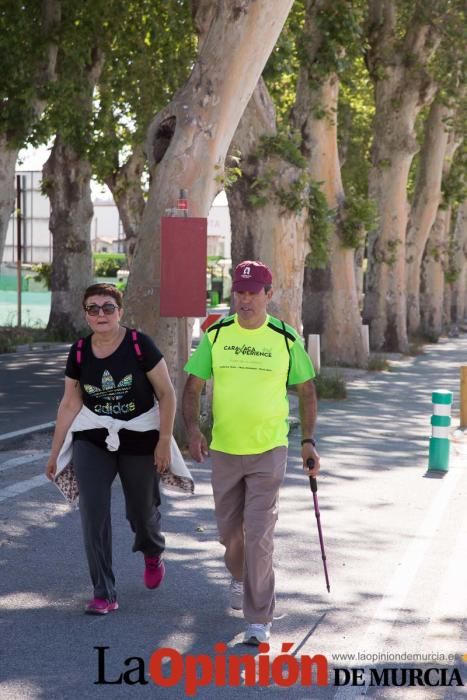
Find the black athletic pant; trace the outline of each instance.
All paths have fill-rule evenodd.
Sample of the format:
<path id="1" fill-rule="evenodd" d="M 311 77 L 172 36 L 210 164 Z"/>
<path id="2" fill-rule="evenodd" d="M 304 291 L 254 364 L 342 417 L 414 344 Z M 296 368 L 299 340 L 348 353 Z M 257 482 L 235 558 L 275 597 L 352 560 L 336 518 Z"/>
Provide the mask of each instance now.
<path id="1" fill-rule="evenodd" d="M 135 535 L 133 551 L 139 551 L 148 556 L 158 556 L 164 551 L 165 541 L 160 529 L 160 514 L 158 508 L 160 504 L 159 477 L 155 469 L 153 455 L 127 455 L 109 451 L 84 440 L 76 440 L 73 445 L 73 464 L 79 486 L 79 503 L 85 548 L 95 597 L 112 601 L 116 600 L 115 579 L 112 568 L 111 499 L 111 487 L 117 473 L 120 477 L 126 502 L 126 516 Z"/>

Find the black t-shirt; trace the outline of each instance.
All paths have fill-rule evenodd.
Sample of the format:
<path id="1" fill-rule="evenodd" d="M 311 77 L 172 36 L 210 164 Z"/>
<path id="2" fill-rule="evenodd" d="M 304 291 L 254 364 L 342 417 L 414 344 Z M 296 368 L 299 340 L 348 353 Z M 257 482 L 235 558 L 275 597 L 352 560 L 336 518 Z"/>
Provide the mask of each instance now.
<path id="1" fill-rule="evenodd" d="M 162 358 L 162 354 L 148 335 L 138 332 L 137 339 L 141 352 L 140 358 L 136 352 L 130 330 L 126 328 L 126 333 L 119 347 L 107 358 L 96 358 L 92 350 L 91 339 L 92 334 L 85 338 L 81 351 L 81 362 L 78 364 L 77 349 L 77 342 L 71 347 L 66 366 L 65 375 L 80 382 L 84 405 L 96 414 L 109 416 L 125 421 L 136 417 L 150 410 L 154 403 L 154 390 L 145 374 L 155 367 Z M 119 431 L 120 445 L 119 451 L 126 454 L 144 455 L 152 453 L 157 443 L 159 434 L 157 430 L 141 432 L 123 429 Z M 103 428 L 83 431 L 74 433 L 74 439 L 84 439 L 106 449 L 107 430 Z"/>

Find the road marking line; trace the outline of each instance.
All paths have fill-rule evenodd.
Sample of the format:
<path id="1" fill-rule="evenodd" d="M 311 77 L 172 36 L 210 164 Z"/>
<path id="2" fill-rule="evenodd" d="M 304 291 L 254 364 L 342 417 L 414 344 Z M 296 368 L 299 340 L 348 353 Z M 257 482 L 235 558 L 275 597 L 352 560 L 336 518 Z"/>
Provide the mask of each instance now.
<path id="1" fill-rule="evenodd" d="M 3 440 L 18 436 L 25 435 L 30 433 L 48 428 L 55 426 L 55 421 L 37 425 L 24 429 L 7 433 L 0 435 L 0 440 Z"/>
<path id="2" fill-rule="evenodd" d="M 0 502 L 5 500 L 11 498 L 48 483 L 50 483 L 44 473 L 33 478 L 16 483 L 0 490 Z"/>
<path id="3" fill-rule="evenodd" d="M 21 465 L 31 463 L 42 460 L 49 455 L 49 452 L 40 452 L 35 454 L 31 454 L 27 456 L 16 457 L 7 460 L 0 465 L 0 472 L 2 472 Z"/>
<path id="4" fill-rule="evenodd" d="M 398 616 L 419 568 L 430 546 L 452 494 L 462 473 L 459 462 L 458 467 L 453 469 L 443 482 L 433 482 L 435 486 L 439 483 L 439 494 L 434 494 L 431 505 L 412 542 L 408 547 L 401 565 L 392 577 L 359 645 L 361 651 L 367 651 L 377 646 L 383 647 Z M 334 700 L 349 700 L 367 693 L 369 686 L 342 687 L 333 695 Z M 368 665 L 365 665 L 365 680 L 368 681 Z"/>
<path id="5" fill-rule="evenodd" d="M 426 647 L 425 639 L 435 639 L 436 643 L 431 642 L 431 648 L 446 653 L 445 647 L 454 644 L 459 644 L 460 639 L 456 640 L 446 639 L 445 633 L 442 628 L 443 620 L 454 619 L 463 620 L 465 604 L 465 592 L 467 588 L 467 568 L 465 564 L 465 534 L 467 530 L 467 509 L 458 527 L 457 535 L 451 543 L 450 553 L 446 569 L 440 573 L 435 600 L 431 604 L 431 613 L 422 642 Z"/>

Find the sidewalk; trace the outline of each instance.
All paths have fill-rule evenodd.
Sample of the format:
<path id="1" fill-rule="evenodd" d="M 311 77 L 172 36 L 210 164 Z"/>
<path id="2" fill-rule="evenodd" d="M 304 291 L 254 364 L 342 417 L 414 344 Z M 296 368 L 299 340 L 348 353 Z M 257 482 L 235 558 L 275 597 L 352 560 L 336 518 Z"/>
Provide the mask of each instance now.
<path id="1" fill-rule="evenodd" d="M 461 658 L 467 651 L 465 537 L 467 530 L 467 457 L 452 453 L 449 471 L 442 479 L 426 478 L 433 389 L 448 389 L 454 392 L 453 428 L 459 423 L 459 367 L 467 362 L 467 336 L 427 346 L 423 355 L 394 360 L 392 372 L 349 371 L 348 398 L 344 401 L 320 401 L 317 436 L 322 462 L 318 495 L 332 593 L 326 592 L 311 493 L 301 471 L 297 403 L 293 398 L 288 472 L 282 491 L 276 535 L 277 608 L 270 653 L 271 663 L 287 641 L 297 659 L 319 653 L 328 658 L 330 684 L 323 687 L 233 687 L 215 688 L 213 682 L 197 688 L 196 699 L 270 697 L 279 693 L 294 700 L 354 698 L 364 693 L 379 700 L 453 700 L 461 697 L 462 687 L 336 687 L 334 667 L 375 667 L 381 674 L 386 667 L 406 667 L 408 662 L 387 659 L 391 655 L 425 654 L 409 667 L 457 669 L 467 685 L 466 663 Z M 142 585 L 142 558 L 131 554 L 131 540 L 120 487 L 114 489 L 114 558 L 121 610 L 102 619 L 82 615 L 82 608 L 89 592 L 77 512 L 68 509 L 50 484 L 36 486 L 1 502 L 2 543 L 0 565 L 0 650 L 2 655 L 1 700 L 153 697 L 186 698 L 183 681 L 165 689 L 155 686 L 149 675 L 149 660 L 155 649 L 170 648 L 183 655 L 205 655 L 213 659 L 215 644 L 226 643 L 225 659 L 258 652 L 239 644 L 244 627 L 242 616 L 228 609 L 228 582 L 213 516 L 208 460 L 205 465 L 191 465 L 197 489 L 193 498 L 165 497 L 162 518 L 167 537 L 167 578 L 160 591 L 146 591 Z M 96 646 L 107 646 L 106 673 L 110 681 L 138 665 L 136 661 L 124 663 L 129 657 L 144 659 L 147 684 L 96 685 L 98 670 Z M 0 498 L 10 483 L 36 479 L 44 464 L 32 462 L 0 472 Z M 2 462 L 14 456 L 0 452 Z"/>

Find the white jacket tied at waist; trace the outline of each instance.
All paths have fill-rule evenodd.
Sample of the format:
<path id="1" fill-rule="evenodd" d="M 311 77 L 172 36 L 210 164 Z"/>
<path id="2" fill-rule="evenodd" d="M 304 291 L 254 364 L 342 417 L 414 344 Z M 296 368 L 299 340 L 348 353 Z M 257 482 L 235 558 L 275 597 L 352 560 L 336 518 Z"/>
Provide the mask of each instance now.
<path id="1" fill-rule="evenodd" d="M 90 429 L 103 428 L 107 430 L 106 444 L 109 451 L 117 451 L 120 445 L 119 432 L 122 428 L 138 432 L 143 432 L 151 430 L 159 430 L 160 424 L 159 406 L 155 404 L 150 410 L 132 419 L 125 421 L 108 416 L 102 416 L 94 413 L 83 405 L 67 432 L 65 439 L 57 459 L 57 472 L 55 478 L 55 482 L 67 499 L 73 502 L 77 500 L 77 483 L 75 488 L 76 492 L 72 497 L 69 492 L 69 484 L 76 481 L 72 464 L 72 455 L 73 433 Z M 160 474 L 162 489 L 167 490 L 174 490 L 189 493 L 194 493 L 194 482 L 176 442 L 172 435 L 170 447 L 171 451 L 171 460 L 168 471 Z M 66 492 L 61 486 L 66 482 L 67 484 Z M 65 479 L 65 469 L 68 473 Z"/>

